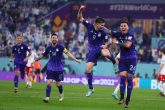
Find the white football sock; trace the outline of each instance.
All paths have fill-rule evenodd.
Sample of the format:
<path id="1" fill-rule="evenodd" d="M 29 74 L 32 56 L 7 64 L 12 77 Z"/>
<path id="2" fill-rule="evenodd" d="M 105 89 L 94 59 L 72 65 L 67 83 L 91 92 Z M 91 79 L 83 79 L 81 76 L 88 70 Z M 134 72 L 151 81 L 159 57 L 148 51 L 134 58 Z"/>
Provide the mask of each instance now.
<path id="1" fill-rule="evenodd" d="M 158 85 L 161 93 L 162 92 L 163 94 L 163 84 L 161 80 L 159 83 L 158 81 Z"/>
<path id="2" fill-rule="evenodd" d="M 32 82 L 30 81 L 29 81 L 29 86 L 33 87 L 32 86 Z"/>
<path id="3" fill-rule="evenodd" d="M 126 82 L 125 94 L 126 98 L 127 96 L 127 84 Z"/>
<path id="4" fill-rule="evenodd" d="M 116 92 L 118 92 L 120 88 L 120 84 L 118 84 L 115 89 L 113 93 L 116 94 L 118 93 Z"/>

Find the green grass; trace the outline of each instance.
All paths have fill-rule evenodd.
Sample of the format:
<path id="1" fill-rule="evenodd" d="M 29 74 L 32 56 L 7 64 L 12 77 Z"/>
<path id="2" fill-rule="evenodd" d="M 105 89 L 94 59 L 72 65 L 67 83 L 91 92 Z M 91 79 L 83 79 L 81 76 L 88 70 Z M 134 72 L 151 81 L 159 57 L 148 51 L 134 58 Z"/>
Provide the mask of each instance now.
<path id="1" fill-rule="evenodd" d="M 19 82 L 19 90 L 18 94 L 14 94 L 13 91 L 13 82 L 9 81 L 0 81 L 0 110 L 124 110 L 124 105 L 118 105 L 116 101 L 111 97 L 111 93 L 113 92 L 114 88 L 112 87 L 99 86 L 95 86 L 95 93 L 90 97 L 85 97 L 85 94 L 87 90 L 87 87 L 83 85 L 64 85 L 64 90 L 65 98 L 62 103 L 58 101 L 58 91 L 54 84 L 51 94 L 51 98 L 49 103 L 45 103 L 41 100 L 45 97 L 45 88 L 46 84 L 44 83 L 37 83 L 33 84 L 33 88 L 29 89 L 25 88 L 25 83 L 21 82 L 20 84 Z M 160 92 L 156 90 L 140 89 L 134 89 L 133 92 L 132 99 L 130 105 L 129 110 L 164 110 L 165 108 L 165 97 L 161 97 L 157 94 Z"/>

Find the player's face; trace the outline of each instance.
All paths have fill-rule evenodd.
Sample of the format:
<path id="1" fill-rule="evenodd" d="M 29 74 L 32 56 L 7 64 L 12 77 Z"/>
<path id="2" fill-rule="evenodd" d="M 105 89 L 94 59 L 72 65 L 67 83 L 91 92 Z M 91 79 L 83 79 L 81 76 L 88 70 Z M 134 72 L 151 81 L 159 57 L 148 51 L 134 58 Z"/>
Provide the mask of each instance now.
<path id="1" fill-rule="evenodd" d="M 97 30 L 102 30 L 104 28 L 105 24 L 106 23 L 96 23 L 96 26 Z"/>
<path id="2" fill-rule="evenodd" d="M 51 36 L 51 38 L 52 44 L 56 44 L 58 41 L 58 37 L 55 35 Z"/>
<path id="3" fill-rule="evenodd" d="M 120 25 L 120 29 L 121 33 L 126 34 L 127 33 L 129 28 L 127 23 L 121 23 Z"/>
<path id="4" fill-rule="evenodd" d="M 16 38 L 17 44 L 21 44 L 23 40 L 21 36 L 17 36 Z"/>

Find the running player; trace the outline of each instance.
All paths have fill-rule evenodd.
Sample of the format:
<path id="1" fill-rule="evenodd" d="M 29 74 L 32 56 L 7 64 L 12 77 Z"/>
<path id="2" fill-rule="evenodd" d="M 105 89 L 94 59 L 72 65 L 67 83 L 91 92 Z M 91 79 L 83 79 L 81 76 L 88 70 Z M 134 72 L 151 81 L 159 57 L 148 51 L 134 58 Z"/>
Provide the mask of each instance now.
<path id="1" fill-rule="evenodd" d="M 79 63 L 82 61 L 77 59 L 67 50 L 67 49 L 62 46 L 63 45 L 58 44 L 58 35 L 56 34 L 52 34 L 51 37 L 51 45 L 47 47 L 41 56 L 40 55 L 38 59 L 35 60 L 40 60 L 42 58 L 47 55 L 49 55 L 50 58 L 49 59 L 47 66 L 47 72 L 46 70 L 47 78 L 47 82 L 46 93 L 46 97 L 42 100 L 46 103 L 50 102 L 49 101 L 51 90 L 51 86 L 54 79 L 56 81 L 56 85 L 58 89 L 60 94 L 59 97 L 59 101 L 62 101 L 64 97 L 63 91 L 63 87 L 61 83 L 62 79 L 63 81 L 64 76 L 63 71 L 64 73 L 64 66 L 62 62 L 63 51 L 66 55 L 67 55 L 74 60 Z"/>
<path id="2" fill-rule="evenodd" d="M 119 65 L 120 83 L 120 100 L 118 104 L 123 104 L 124 102 L 124 96 L 126 85 L 126 77 L 127 79 L 127 95 L 125 103 L 125 108 L 129 108 L 128 107 L 130 101 L 133 85 L 133 77 L 136 69 L 137 59 L 137 53 L 135 47 L 135 43 L 133 35 L 129 32 L 129 27 L 127 21 L 125 21 L 123 20 L 120 24 L 120 31 L 118 32 L 115 31 L 113 32 L 112 33 L 113 40 L 112 41 L 113 43 L 119 45 L 120 49 L 120 56 Z"/>
<path id="3" fill-rule="evenodd" d="M 91 96 L 94 92 L 93 83 L 92 85 L 93 76 L 92 72 L 94 65 L 98 64 L 97 63 L 97 60 L 100 55 L 101 57 L 101 55 L 110 59 L 114 65 L 115 65 L 115 60 L 113 56 L 113 54 L 112 56 L 107 48 L 108 46 L 106 42 L 108 41 L 108 36 L 107 38 L 108 30 L 107 32 L 104 26 L 105 25 L 105 21 L 104 19 L 100 17 L 96 18 L 94 24 L 89 23 L 89 21 L 85 20 L 82 15 L 82 12 L 85 7 L 85 6 L 82 5 L 79 10 L 77 17 L 80 22 L 87 28 L 88 37 L 88 41 L 89 47 L 88 49 L 89 51 L 87 55 L 87 61 L 85 73 L 87 77 L 89 90 L 88 91 L 86 94 L 87 97 Z M 115 71 L 117 70 L 116 68 Z M 117 66 L 113 66 L 115 67 Z"/>
<path id="4" fill-rule="evenodd" d="M 35 65 L 33 65 L 36 58 L 38 58 L 38 56 L 34 50 L 32 50 L 31 53 L 32 54 L 28 57 L 26 67 L 26 71 L 27 79 L 26 88 L 31 88 L 32 86 L 32 80 L 33 70 L 33 66 Z"/>
<path id="5" fill-rule="evenodd" d="M 14 92 L 17 93 L 18 91 L 18 85 L 19 79 L 19 75 L 21 75 L 21 79 L 24 79 L 25 75 L 25 72 L 26 62 L 27 64 L 26 59 L 27 59 L 26 56 L 28 57 L 29 56 L 31 55 L 31 51 L 26 44 L 23 43 L 23 39 L 21 34 L 18 34 L 16 37 L 16 42 L 17 42 L 12 48 L 11 61 L 14 56 L 14 69 L 15 73 L 14 80 Z M 27 56 L 27 52 L 29 52 L 28 56 Z"/>

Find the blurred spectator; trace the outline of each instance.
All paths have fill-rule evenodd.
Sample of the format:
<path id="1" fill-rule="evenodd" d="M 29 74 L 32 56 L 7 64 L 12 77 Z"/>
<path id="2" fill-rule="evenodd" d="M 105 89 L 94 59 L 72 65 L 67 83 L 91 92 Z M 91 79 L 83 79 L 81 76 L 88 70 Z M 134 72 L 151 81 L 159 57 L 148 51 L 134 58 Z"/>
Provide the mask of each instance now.
<path id="1" fill-rule="evenodd" d="M 13 71 L 13 69 L 11 65 L 10 64 L 9 62 L 6 67 L 6 71 Z"/>
<path id="2" fill-rule="evenodd" d="M 145 73 L 145 78 L 150 78 L 148 74 L 149 73 Z"/>
<path id="3" fill-rule="evenodd" d="M 152 78 L 156 79 L 157 77 L 156 69 L 153 69 L 153 71 Z"/>
<path id="4" fill-rule="evenodd" d="M 137 73 L 136 77 L 138 78 L 142 78 L 141 73 Z"/>

